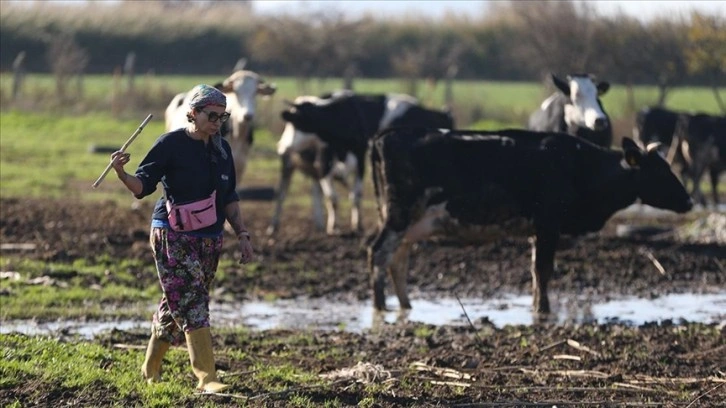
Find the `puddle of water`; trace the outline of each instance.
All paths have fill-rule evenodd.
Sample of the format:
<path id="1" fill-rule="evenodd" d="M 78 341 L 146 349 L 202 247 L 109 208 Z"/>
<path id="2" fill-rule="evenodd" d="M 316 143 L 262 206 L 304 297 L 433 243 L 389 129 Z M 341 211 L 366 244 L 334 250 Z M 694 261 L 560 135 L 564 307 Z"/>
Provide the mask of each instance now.
<path id="1" fill-rule="evenodd" d="M 213 303 L 211 309 L 213 327 L 234 327 L 245 326 L 256 330 L 281 329 L 296 329 L 341 330 L 360 333 L 379 326 L 382 322 L 395 323 L 401 319 L 435 325 L 469 325 L 467 316 L 477 328 L 485 317 L 498 328 L 507 325 L 529 325 L 535 322 L 531 309 L 531 296 L 508 295 L 495 299 L 463 299 L 445 298 L 433 300 L 412 299 L 413 310 L 404 312 L 395 311 L 374 313 L 371 301 L 354 303 L 334 302 L 323 299 L 300 299 L 269 302 Z M 669 320 L 678 323 L 681 319 L 694 322 L 723 324 L 726 319 L 726 292 L 712 294 L 672 294 L 653 299 L 626 297 L 604 301 L 592 302 L 586 297 L 562 296 L 560 300 L 553 302 L 553 321 L 557 323 L 617 323 L 632 325 Z M 0 333 L 20 332 L 30 335 L 49 335 L 57 333 L 77 334 L 89 338 L 114 328 L 122 330 L 148 329 L 150 322 L 129 320 L 112 322 L 85 322 L 63 321 L 38 324 L 31 321 L 10 321 L 1 323 Z M 397 300 L 393 297 L 388 299 L 388 305 L 397 305 Z M 557 293 L 552 293 L 552 300 L 558 299 Z"/>

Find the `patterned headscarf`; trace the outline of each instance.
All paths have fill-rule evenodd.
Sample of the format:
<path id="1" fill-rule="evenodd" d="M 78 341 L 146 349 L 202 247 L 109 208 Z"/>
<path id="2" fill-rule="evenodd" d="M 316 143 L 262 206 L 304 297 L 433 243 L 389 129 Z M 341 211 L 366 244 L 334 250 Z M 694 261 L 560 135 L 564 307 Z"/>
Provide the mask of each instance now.
<path id="1" fill-rule="evenodd" d="M 192 96 L 189 102 L 190 108 L 197 109 L 212 105 L 226 107 L 226 96 L 219 90 L 214 87 L 205 84 L 201 84 L 194 87 L 192 91 Z M 223 147 L 220 133 L 217 133 L 212 136 L 212 142 L 217 150 L 219 151 L 222 158 L 226 160 L 227 159 L 227 155 Z"/>
<path id="2" fill-rule="evenodd" d="M 226 96 L 219 90 L 211 86 L 204 84 L 196 85 L 192 92 L 192 97 L 189 103 L 190 108 L 201 108 L 210 105 L 216 105 L 226 107 Z"/>

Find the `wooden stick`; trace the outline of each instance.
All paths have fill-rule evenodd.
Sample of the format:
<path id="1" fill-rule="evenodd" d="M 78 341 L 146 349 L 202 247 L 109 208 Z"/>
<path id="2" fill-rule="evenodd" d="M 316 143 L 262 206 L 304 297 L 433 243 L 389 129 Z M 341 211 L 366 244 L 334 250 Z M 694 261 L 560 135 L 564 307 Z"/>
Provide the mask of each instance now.
<path id="1" fill-rule="evenodd" d="M 567 339 L 567 343 L 569 346 L 581 351 L 587 352 L 597 357 L 601 357 L 600 353 L 597 352 L 583 345 L 576 341 L 571 339 Z"/>
<path id="2" fill-rule="evenodd" d="M 712 388 L 708 391 L 702 394 L 701 394 L 687 405 L 686 408 L 690 408 L 693 405 L 699 400 L 705 396 L 711 393 L 722 386 L 723 386 L 723 383 L 721 383 Z"/>
<path id="3" fill-rule="evenodd" d="M 667 275 L 666 271 L 662 265 L 655 257 L 651 252 L 644 248 L 640 248 L 640 253 L 646 256 L 656 268 L 658 270 L 661 275 Z"/>
<path id="4" fill-rule="evenodd" d="M 143 129 L 153 116 L 152 114 L 149 114 L 127 141 L 123 145 L 120 150 L 122 152 L 126 152 L 125 151 L 139 134 L 140 134 Z M 93 183 L 92 187 L 97 188 L 106 176 L 112 167 L 112 163 L 110 162 L 97 180 Z"/>
<path id="5" fill-rule="evenodd" d="M 473 324 L 469 317 L 467 312 L 464 307 L 464 306 L 459 297 L 458 294 L 454 294 L 458 302 L 461 307 L 464 314 L 470 326 L 474 331 L 474 334 L 477 340 L 477 347 L 481 352 L 485 352 L 484 348 L 484 344 L 482 340 L 479 336 L 475 326 Z"/>

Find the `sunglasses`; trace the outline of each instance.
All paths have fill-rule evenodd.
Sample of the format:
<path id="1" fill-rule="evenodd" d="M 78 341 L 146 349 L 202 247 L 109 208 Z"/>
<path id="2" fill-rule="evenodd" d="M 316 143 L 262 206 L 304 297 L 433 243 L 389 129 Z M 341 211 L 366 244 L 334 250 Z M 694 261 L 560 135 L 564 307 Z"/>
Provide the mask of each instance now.
<path id="1" fill-rule="evenodd" d="M 208 121 L 212 122 L 216 122 L 220 120 L 223 124 L 225 122 L 230 118 L 230 114 L 226 112 L 219 114 L 216 112 L 211 112 L 205 111 L 201 111 L 206 114 L 208 118 Z"/>

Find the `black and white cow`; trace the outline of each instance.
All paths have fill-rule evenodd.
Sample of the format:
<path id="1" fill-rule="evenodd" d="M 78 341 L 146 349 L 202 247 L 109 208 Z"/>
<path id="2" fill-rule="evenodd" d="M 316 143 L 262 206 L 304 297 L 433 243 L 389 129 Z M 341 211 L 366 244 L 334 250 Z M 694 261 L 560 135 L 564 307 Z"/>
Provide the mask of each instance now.
<path id="1" fill-rule="evenodd" d="M 382 226 L 368 250 L 368 261 L 375 309 L 385 309 L 385 276 L 390 273 L 401 308 L 411 308 L 406 288 L 409 251 L 412 244 L 433 236 L 472 242 L 480 242 L 515 235 L 534 236 L 532 254 L 533 310 L 548 314 L 550 307 L 547 292 L 548 282 L 553 273 L 555 252 L 561 234 L 575 235 L 599 231 L 613 214 L 639 199 L 645 204 L 682 213 L 692 209 L 691 199 L 662 156 L 652 147 L 645 152 L 632 139 L 623 138 L 622 151 L 603 148 L 568 134 L 519 130 L 486 131 L 453 131 L 408 128 L 387 130 L 372 140 L 371 163 Z"/>
<path id="2" fill-rule="evenodd" d="M 362 229 L 360 210 L 365 169 L 365 159 L 370 138 L 381 129 L 408 126 L 421 126 L 450 129 L 454 127 L 453 119 L 449 112 L 428 109 L 420 106 L 415 98 L 407 95 L 367 95 L 350 93 L 339 95 L 325 102 L 306 100 L 300 103 L 292 103 L 290 107 L 281 114 L 283 120 L 287 121 L 296 131 L 317 136 L 324 146 L 323 150 L 314 155 L 309 155 L 309 160 L 316 157 L 319 161 L 317 178 L 323 180 L 331 173 L 335 159 L 345 161 L 350 153 L 355 159 L 355 179 L 352 193 L 351 226 L 353 230 L 358 231 Z M 329 203 L 328 208 L 334 212 L 328 214 L 327 232 L 332 233 L 335 229 L 334 205 Z M 268 232 L 275 232 L 279 223 L 279 211 L 277 209 Z M 323 188 L 326 195 L 326 201 L 330 201 L 330 190 Z"/>
<path id="3" fill-rule="evenodd" d="M 214 86 L 224 92 L 227 99 L 227 111 L 231 114 L 230 119 L 224 126 L 222 130 L 231 147 L 234 160 L 238 186 L 241 183 L 252 141 L 253 121 L 255 116 L 257 103 L 257 95 L 270 96 L 276 91 L 275 85 L 267 83 L 261 76 L 254 72 L 246 70 L 238 70 Z M 176 94 L 165 110 L 165 119 L 166 131 L 171 131 L 188 125 L 186 114 L 188 110 L 188 101 L 191 96 L 191 91 Z"/>
<path id="4" fill-rule="evenodd" d="M 635 125 L 633 129 L 633 136 L 645 146 L 654 143 L 660 143 L 662 149 L 667 161 L 672 165 L 680 167 L 681 179 L 685 184 L 688 167 L 684 159 L 679 141 L 674 135 L 679 116 L 685 113 L 658 107 L 646 107 L 637 112 L 635 120 Z"/>
<path id="5" fill-rule="evenodd" d="M 716 116 L 705 114 L 681 114 L 678 118 L 674 135 L 674 139 L 679 143 L 679 148 L 692 183 L 691 196 L 705 207 L 706 201 L 700 187 L 701 178 L 707 169 L 709 172 L 714 206 L 719 204 L 718 185 L 721 172 L 726 170 L 726 116 Z"/>
<path id="6" fill-rule="evenodd" d="M 603 147 L 610 147 L 613 140 L 613 134 L 610 120 L 604 109 L 599 97 L 607 92 L 609 88 L 609 83 L 602 81 L 595 84 L 593 75 L 585 74 L 576 74 L 568 75 L 566 82 L 553 74 L 552 78 L 554 85 L 561 91 L 555 93 L 542 102 L 540 108 L 531 114 L 528 123 L 528 129 L 536 131 L 546 131 L 565 132 L 583 138 Z"/>
<path id="7" fill-rule="evenodd" d="M 268 235 L 275 234 L 279 228 L 283 205 L 288 193 L 293 174 L 297 170 L 313 180 L 311 193 L 314 224 L 317 230 L 325 230 L 330 234 L 335 233 L 337 221 L 338 196 L 334 186 L 334 180 L 341 183 L 350 190 L 349 179 L 357 167 L 357 161 L 353 154 L 349 153 L 342 159 L 330 154 L 330 150 L 327 146 L 317 135 L 298 130 L 288 121 L 277 144 L 277 152 L 281 160 L 281 171 L 274 212 L 271 223 L 267 230 Z M 320 96 L 300 96 L 295 99 L 293 105 L 308 102 L 320 105 L 329 103 L 336 98 L 354 94 L 348 90 L 342 90 Z M 358 217 L 354 206 L 351 215 L 351 224 L 356 225 Z M 323 196 L 328 216 L 326 229 L 323 211 Z"/>
<path id="8" fill-rule="evenodd" d="M 707 169 L 711 178 L 713 202 L 716 206 L 719 202 L 718 187 L 719 176 L 726 166 L 726 132 L 724 122 L 726 118 L 700 113 L 690 113 L 675 111 L 657 107 L 643 108 L 636 116 L 636 126 L 633 134 L 645 145 L 656 142 L 661 143 L 668 162 L 675 166 L 680 167 L 681 179 L 686 186 L 692 182 L 690 189 L 692 197 L 702 205 L 706 204 L 704 196 L 700 188 L 700 181 Z"/>

